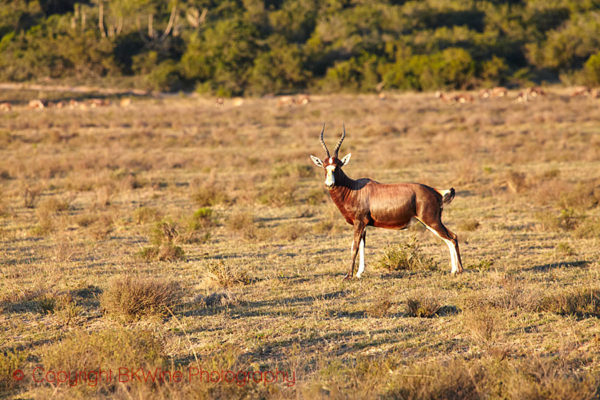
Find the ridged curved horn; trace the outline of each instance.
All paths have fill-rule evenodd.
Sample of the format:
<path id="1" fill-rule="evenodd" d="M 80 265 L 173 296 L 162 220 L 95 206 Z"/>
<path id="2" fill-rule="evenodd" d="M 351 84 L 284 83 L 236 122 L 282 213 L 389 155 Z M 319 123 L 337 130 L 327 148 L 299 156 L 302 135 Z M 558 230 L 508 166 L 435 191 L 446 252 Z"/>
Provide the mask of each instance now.
<path id="1" fill-rule="evenodd" d="M 329 158 L 331 157 L 328 149 L 324 141 L 324 134 L 325 124 L 324 122 L 321 133 L 320 134 L 320 141 L 327 154 L 327 158 Z"/>
<path id="2" fill-rule="evenodd" d="M 338 158 L 338 152 L 345 137 L 345 124 L 343 124 L 343 130 L 342 135 L 336 146 L 334 150 L 334 157 Z"/>

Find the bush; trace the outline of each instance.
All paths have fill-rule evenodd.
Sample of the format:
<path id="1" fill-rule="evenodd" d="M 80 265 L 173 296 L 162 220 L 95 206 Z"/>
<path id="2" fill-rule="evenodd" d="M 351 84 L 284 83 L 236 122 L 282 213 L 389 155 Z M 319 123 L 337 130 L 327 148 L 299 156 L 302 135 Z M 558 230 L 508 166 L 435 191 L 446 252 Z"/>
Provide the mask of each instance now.
<path id="1" fill-rule="evenodd" d="M 600 51 L 598 53 L 591 55 L 585 63 L 584 66 L 584 71 L 586 83 L 590 85 L 600 85 Z"/>
<path id="2" fill-rule="evenodd" d="M 231 200 L 227 192 L 214 184 L 204 184 L 193 191 L 192 200 L 200 207 L 207 207 L 214 206 L 220 204 L 227 204 L 231 202 Z"/>
<path id="3" fill-rule="evenodd" d="M 305 87 L 309 75 L 304 66 L 304 55 L 299 45 L 285 43 L 284 39 L 278 36 L 272 36 L 268 42 L 268 48 L 256 57 L 250 76 L 248 84 L 250 93 L 261 95 L 268 93 L 275 94 L 292 91 Z"/>
<path id="4" fill-rule="evenodd" d="M 158 91 L 165 91 L 170 92 L 179 90 L 183 88 L 183 85 L 177 64 L 174 60 L 167 60 L 162 62 L 151 71 L 146 77 L 146 81 L 150 89 Z"/>
<path id="5" fill-rule="evenodd" d="M 566 290 L 553 294 L 547 296 L 542 299 L 536 308 L 536 311 L 547 311 L 562 315 L 570 315 L 580 317 L 600 317 L 600 288 L 579 288 Z"/>
<path id="6" fill-rule="evenodd" d="M 431 318 L 437 315 L 441 308 L 441 305 L 438 300 L 430 296 L 428 296 L 421 298 L 409 298 L 406 304 L 407 308 L 406 310 L 406 314 L 411 317 L 427 318 Z"/>
<path id="7" fill-rule="evenodd" d="M 150 222 L 154 222 L 162 218 L 162 213 L 158 209 L 151 207 L 143 206 L 138 208 L 134 212 L 134 219 L 137 224 L 144 224 Z"/>
<path id="8" fill-rule="evenodd" d="M 110 282 L 108 287 L 103 293 L 101 297 L 101 306 L 107 314 L 129 320 L 138 319 L 147 316 L 157 315 L 164 316 L 168 314 L 167 307 L 171 308 L 179 303 L 181 296 L 181 290 L 178 283 L 149 278 L 144 278 L 129 276 L 115 278 Z"/>
<path id="9" fill-rule="evenodd" d="M 440 52 L 429 55 L 406 55 L 400 52 L 394 64 L 385 68 L 384 80 L 389 87 L 408 89 L 427 90 L 450 87 L 455 88 L 462 88 L 468 86 L 475 76 L 475 63 L 471 56 L 466 50 L 459 48 L 449 48 Z"/>
<path id="10" fill-rule="evenodd" d="M 152 245 L 144 248 L 138 253 L 138 256 L 147 261 L 155 260 L 162 261 L 173 261 L 180 260 L 185 258 L 185 253 L 181 247 L 174 244 L 174 242 L 180 238 L 180 227 L 175 222 L 168 220 L 161 220 L 154 225 L 150 232 L 149 238 Z"/>
<path id="11" fill-rule="evenodd" d="M 206 267 L 211 279 L 221 287 L 226 288 L 241 284 L 246 285 L 251 283 L 251 279 L 243 266 L 230 264 L 223 261 L 207 262 Z"/>
<path id="12" fill-rule="evenodd" d="M 422 270 L 431 270 L 437 267 L 436 263 L 430 258 L 421 253 L 421 248 L 414 237 L 408 242 L 386 248 L 384 254 L 377 263 L 377 268 L 386 269 L 390 271 L 409 270 L 409 271 Z"/>
<path id="13" fill-rule="evenodd" d="M 535 214 L 543 230 L 552 231 L 556 231 L 558 230 L 569 231 L 574 229 L 578 226 L 581 216 L 572 209 L 568 208 L 566 209 L 562 209 L 558 215 L 553 212 L 542 212 Z"/>

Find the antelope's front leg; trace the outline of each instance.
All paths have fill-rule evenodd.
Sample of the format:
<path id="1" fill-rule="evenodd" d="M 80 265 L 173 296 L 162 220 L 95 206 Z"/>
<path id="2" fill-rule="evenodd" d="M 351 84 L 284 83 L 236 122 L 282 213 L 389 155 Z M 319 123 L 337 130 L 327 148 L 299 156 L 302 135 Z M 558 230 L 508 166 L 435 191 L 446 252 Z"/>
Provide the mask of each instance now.
<path id="1" fill-rule="evenodd" d="M 355 222 L 354 229 L 354 237 L 352 247 L 352 258 L 350 267 L 348 272 L 344 279 L 352 279 L 354 274 L 354 268 L 357 255 L 359 250 L 360 244 L 361 239 L 365 228 L 365 224 L 361 222 Z"/>
<path id="2" fill-rule="evenodd" d="M 358 278 L 360 278 L 365 268 L 365 249 L 366 229 L 365 229 L 362 234 L 360 241 L 359 250 L 359 265 L 358 270 L 356 276 Z"/>

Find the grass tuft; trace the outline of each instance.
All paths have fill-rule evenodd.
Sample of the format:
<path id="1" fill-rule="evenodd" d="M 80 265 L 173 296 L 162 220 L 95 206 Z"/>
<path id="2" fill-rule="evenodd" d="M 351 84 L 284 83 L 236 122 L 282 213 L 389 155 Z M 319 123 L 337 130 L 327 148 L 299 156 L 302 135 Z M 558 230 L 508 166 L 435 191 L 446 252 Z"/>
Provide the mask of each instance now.
<path id="1" fill-rule="evenodd" d="M 129 320 L 133 320 L 149 316 L 165 316 L 168 312 L 167 307 L 171 308 L 178 304 L 182 295 L 180 286 L 178 283 L 171 281 L 166 282 L 158 279 L 128 276 L 114 278 L 103 293 L 100 302 L 102 307 L 107 314 Z"/>
<path id="2" fill-rule="evenodd" d="M 197 206 L 202 207 L 207 207 L 214 206 L 220 204 L 226 204 L 231 203 L 231 199 L 228 193 L 219 187 L 215 184 L 208 183 L 204 183 L 203 185 L 195 189 L 192 195 L 192 200 Z"/>
<path id="3" fill-rule="evenodd" d="M 389 295 L 386 294 L 378 299 L 367 309 L 366 314 L 367 316 L 377 318 L 381 318 L 387 315 L 392 307 L 394 303 L 390 300 Z"/>
<path id="4" fill-rule="evenodd" d="M 381 257 L 376 265 L 378 268 L 385 269 L 392 271 L 409 270 L 407 271 L 428 270 L 434 270 L 437 266 L 433 259 L 423 254 L 420 246 L 414 237 L 408 242 L 399 244 L 386 248 L 382 257 Z"/>
<path id="5" fill-rule="evenodd" d="M 231 287 L 237 285 L 246 285 L 252 282 L 248 273 L 243 266 L 233 265 L 220 260 L 221 261 L 214 261 L 206 263 L 206 268 L 209 273 L 209 278 L 219 286 L 225 288 Z"/>
<path id="6" fill-rule="evenodd" d="M 160 220 L 162 217 L 162 213 L 158 209 L 151 207 L 144 206 L 137 208 L 134 212 L 134 221 L 138 224 L 143 224 Z"/>
<path id="7" fill-rule="evenodd" d="M 535 309 L 537 311 L 543 311 L 552 312 L 561 315 L 566 315 L 580 317 L 600 317 L 600 288 L 579 288 L 566 290 L 543 297 Z"/>
<path id="8" fill-rule="evenodd" d="M 431 296 L 424 296 L 422 297 L 414 297 L 407 299 L 406 306 L 406 314 L 411 317 L 426 318 L 431 318 L 436 317 L 441 308 L 441 304 L 438 300 Z"/>
<path id="9" fill-rule="evenodd" d="M 185 259 L 185 251 L 173 242 L 180 237 L 180 227 L 172 221 L 168 220 L 161 220 L 154 225 L 150 232 L 149 238 L 152 245 L 143 248 L 136 254 L 142 259 L 148 261 L 156 260 L 161 261 L 175 261 Z"/>

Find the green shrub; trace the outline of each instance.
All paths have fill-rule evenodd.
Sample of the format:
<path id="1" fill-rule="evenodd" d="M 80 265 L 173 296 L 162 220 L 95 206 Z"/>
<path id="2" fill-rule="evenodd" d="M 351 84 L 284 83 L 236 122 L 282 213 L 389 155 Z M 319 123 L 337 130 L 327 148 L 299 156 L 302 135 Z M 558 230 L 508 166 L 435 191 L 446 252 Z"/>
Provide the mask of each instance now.
<path id="1" fill-rule="evenodd" d="M 586 82 L 590 85 L 600 85 L 600 51 L 598 53 L 591 55 L 585 63 L 584 66 L 584 71 Z"/>
<path id="2" fill-rule="evenodd" d="M 413 237 L 409 242 L 400 244 L 386 248 L 383 255 L 379 260 L 376 267 L 392 271 L 407 270 L 411 271 L 420 270 L 431 270 L 437 267 L 435 262 L 429 257 L 425 256 L 422 252 L 420 247 L 415 238 Z"/>
<path id="3" fill-rule="evenodd" d="M 146 81 L 150 89 L 161 91 L 167 91 L 167 92 L 180 90 L 183 86 L 177 63 L 172 60 L 167 60 L 162 62 L 151 71 L 146 77 Z"/>

